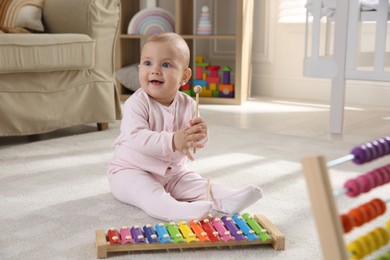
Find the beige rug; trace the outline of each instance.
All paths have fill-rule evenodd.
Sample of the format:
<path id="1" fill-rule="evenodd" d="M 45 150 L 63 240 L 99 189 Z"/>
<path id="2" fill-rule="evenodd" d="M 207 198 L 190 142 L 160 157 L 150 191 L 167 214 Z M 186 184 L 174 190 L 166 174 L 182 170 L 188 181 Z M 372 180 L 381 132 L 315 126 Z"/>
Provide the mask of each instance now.
<path id="1" fill-rule="evenodd" d="M 106 178 L 107 163 L 112 155 L 114 141 L 119 131 L 118 122 L 106 131 L 96 133 L 95 126 L 84 126 L 60 131 L 55 138 L 50 135 L 33 141 L 28 141 L 22 137 L 11 140 L 1 139 L 0 156 L 0 259 L 96 259 L 95 229 L 107 229 L 113 226 L 154 224 L 160 222 L 149 217 L 139 209 L 120 203 L 110 194 Z M 322 257 L 315 226 L 312 216 L 304 178 L 301 170 L 300 159 L 309 155 L 322 154 L 331 159 L 347 154 L 351 149 L 350 145 L 335 141 L 320 141 L 312 142 L 310 138 L 270 134 L 224 126 L 210 125 L 211 138 L 208 147 L 202 151 L 197 152 L 195 161 L 191 163 L 191 167 L 213 182 L 235 187 L 250 183 L 260 186 L 264 192 L 264 197 L 245 212 L 265 214 L 286 236 L 286 251 L 276 251 L 269 246 L 246 248 L 185 250 L 181 251 L 146 252 L 108 255 L 114 259 L 128 259 L 134 257 L 138 259 L 297 259 L 321 259 Z M 389 162 L 384 159 L 367 166 L 359 167 L 349 164 L 342 165 L 332 172 L 335 187 L 339 187 L 349 176 Z M 339 199 L 340 208 L 357 204 L 361 200 Z M 388 186 L 378 190 L 372 195 L 390 196 Z M 374 223 L 384 223 L 388 215 Z"/>

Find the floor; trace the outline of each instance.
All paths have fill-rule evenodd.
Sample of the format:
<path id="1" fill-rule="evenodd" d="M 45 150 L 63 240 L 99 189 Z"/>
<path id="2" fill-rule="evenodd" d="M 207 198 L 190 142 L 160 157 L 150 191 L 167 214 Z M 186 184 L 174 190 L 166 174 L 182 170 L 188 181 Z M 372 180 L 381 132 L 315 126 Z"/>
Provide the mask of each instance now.
<path id="1" fill-rule="evenodd" d="M 337 140 L 352 143 L 358 143 L 367 141 L 390 134 L 390 107 L 356 106 L 346 106 L 344 116 L 344 129 L 342 134 L 329 134 L 329 105 L 307 101 L 289 100 L 264 97 L 262 98 L 252 98 L 240 106 L 234 105 L 212 105 L 200 104 L 200 110 L 201 116 L 208 122 L 212 122 L 219 125 L 235 126 L 243 129 L 255 129 L 262 132 L 296 136 L 303 136 L 316 139 Z M 64 129 L 58 130 L 48 134 L 24 137 L 0 137 L 0 146 L 39 140 L 51 139 L 60 136 L 96 131 L 96 124 L 90 124 Z"/>
<path id="2" fill-rule="evenodd" d="M 328 155 L 343 156 L 346 148 L 390 134 L 390 107 L 347 106 L 345 113 L 345 129 L 342 135 L 328 134 L 329 105 L 292 100 L 281 100 L 269 98 L 252 99 L 240 106 L 214 105 L 200 105 L 201 116 L 209 123 L 211 140 L 207 150 L 197 153 L 197 161 L 192 167 L 214 182 L 226 185 L 242 185 L 249 182 L 258 185 L 264 190 L 265 197 L 251 208 L 249 212 L 262 212 L 286 234 L 286 251 L 276 252 L 268 248 L 222 251 L 206 251 L 209 259 L 258 259 L 260 251 L 263 259 L 319 259 L 320 249 L 314 238 L 316 233 L 314 223 L 310 221 L 310 204 L 305 192 L 301 192 L 305 186 L 304 178 L 299 174 L 301 167 L 299 161 L 304 153 L 323 152 Z M 94 230 L 122 223 L 146 223 L 144 213 L 137 209 L 117 203 L 109 192 L 105 175 L 107 161 L 112 157 L 112 144 L 118 134 L 120 121 L 116 121 L 107 131 L 96 132 L 96 124 L 83 125 L 31 137 L 0 137 L 0 166 L 2 189 L 1 208 L 4 204 L 6 221 L 3 227 L 9 235 L 1 241 L 2 247 L 0 254 L 15 256 L 29 255 L 30 259 L 39 259 L 57 254 L 64 259 L 95 259 Z M 205 255 L 200 251 L 188 251 L 175 254 L 161 254 L 157 256 L 173 259 L 195 259 Z M 350 171 L 347 165 L 336 170 L 339 174 Z M 150 259 L 150 254 L 136 255 L 140 259 Z M 46 234 L 46 240 L 36 239 L 37 234 Z M 301 236 L 296 239 L 294 235 L 299 232 Z M 338 179 L 336 184 L 340 184 L 344 180 Z M 17 232 L 9 231 L 18 227 Z M 53 236 L 53 230 L 59 231 Z M 121 259 L 128 259 L 124 254 Z"/>
<path id="3" fill-rule="evenodd" d="M 344 129 L 342 134 L 329 134 L 329 105 L 305 101 L 289 100 L 285 100 L 270 98 L 253 98 L 239 106 L 211 105 L 201 105 L 201 116 L 218 124 L 231 126 L 232 124 L 239 128 L 257 129 L 264 132 L 286 135 L 310 137 L 316 139 L 338 140 L 350 143 L 357 143 L 371 140 L 371 139 L 390 134 L 390 107 L 348 106 L 345 107 L 344 122 Z"/>

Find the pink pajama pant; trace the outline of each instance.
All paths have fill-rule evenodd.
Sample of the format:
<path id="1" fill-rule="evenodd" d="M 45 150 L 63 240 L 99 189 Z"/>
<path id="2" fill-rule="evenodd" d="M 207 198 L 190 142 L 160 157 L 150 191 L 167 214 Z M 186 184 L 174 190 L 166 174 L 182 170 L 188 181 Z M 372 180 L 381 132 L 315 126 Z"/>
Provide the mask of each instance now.
<path id="1" fill-rule="evenodd" d="M 111 192 L 117 199 L 121 201 L 139 208 L 143 210 L 152 217 L 168 221 L 172 220 L 195 219 L 200 219 L 206 216 L 211 209 L 216 207 L 214 201 L 207 201 L 207 181 L 198 174 L 192 171 L 183 169 L 166 177 L 161 176 L 149 173 L 136 169 L 125 169 L 108 176 Z"/>

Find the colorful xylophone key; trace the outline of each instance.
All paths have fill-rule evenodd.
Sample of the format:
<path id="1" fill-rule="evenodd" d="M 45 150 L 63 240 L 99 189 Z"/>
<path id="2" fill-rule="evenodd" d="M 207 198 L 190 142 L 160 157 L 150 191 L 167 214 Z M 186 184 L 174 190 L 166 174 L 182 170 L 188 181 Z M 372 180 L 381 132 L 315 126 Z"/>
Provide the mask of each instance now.
<path id="1" fill-rule="evenodd" d="M 237 226 L 231 217 L 225 216 L 224 215 L 221 219 L 225 226 L 229 231 L 231 235 L 235 238 L 236 241 L 239 241 L 246 240 L 245 235 L 244 237 L 243 233 Z"/>
<path id="2" fill-rule="evenodd" d="M 260 238 L 255 234 L 254 230 L 250 228 L 250 227 L 240 214 L 236 214 L 232 216 L 233 219 L 237 225 L 243 232 L 249 241 L 252 241 Z"/>
<path id="3" fill-rule="evenodd" d="M 109 241 L 111 245 L 118 244 L 120 244 L 119 234 L 117 230 L 115 230 L 117 229 L 113 227 L 109 229 L 107 233 L 108 233 Z"/>
<path id="4" fill-rule="evenodd" d="M 133 244 L 134 242 L 134 240 L 132 236 L 131 235 L 130 228 L 127 226 L 125 226 L 121 228 L 120 231 L 121 244 L 129 244 L 129 243 Z"/>
<path id="5" fill-rule="evenodd" d="M 217 230 L 219 234 L 221 239 L 225 242 L 232 240 L 234 240 L 234 239 L 230 233 L 231 232 L 227 230 L 220 218 L 217 218 L 213 217 L 212 219 L 211 217 L 211 222 L 214 228 Z"/>
<path id="6" fill-rule="evenodd" d="M 203 228 L 207 234 L 211 242 L 215 242 L 220 241 L 220 237 L 218 231 L 216 231 L 209 219 L 206 218 L 200 222 Z"/>
<path id="7" fill-rule="evenodd" d="M 199 241 L 195 234 L 193 233 L 192 229 L 188 226 L 187 222 L 183 221 L 179 221 L 178 224 L 179 229 L 184 238 L 187 242 L 188 243 L 193 242 L 197 242 Z"/>
<path id="8" fill-rule="evenodd" d="M 139 226 L 135 225 L 137 226 L 133 226 L 130 230 L 132 236 L 134 240 L 134 243 L 138 244 L 139 243 L 144 243 L 146 242 L 142 230 Z"/>
<path id="9" fill-rule="evenodd" d="M 210 242 L 210 238 L 208 237 L 207 233 L 202 226 L 199 220 L 190 220 L 189 223 L 190 227 L 194 232 L 197 237 L 201 243 L 206 242 Z"/>
<path id="10" fill-rule="evenodd" d="M 173 241 L 168 232 L 165 225 L 162 223 L 160 223 L 155 225 L 155 228 L 159 238 L 160 243 L 173 243 Z"/>
<path id="11" fill-rule="evenodd" d="M 177 226 L 174 222 L 168 222 L 170 223 L 166 223 L 166 227 L 170 235 L 174 242 L 175 243 L 187 242 L 184 239 Z"/>
<path id="12" fill-rule="evenodd" d="M 155 243 L 159 243 L 158 237 L 155 230 L 151 224 L 146 224 L 143 228 L 143 230 L 146 236 L 147 240 L 148 243 L 150 244 Z"/>
<path id="13" fill-rule="evenodd" d="M 246 221 L 248 224 L 255 232 L 260 238 L 261 240 L 266 241 L 271 239 L 270 235 L 267 232 L 255 219 L 248 214 L 250 213 L 244 213 L 242 216 Z"/>

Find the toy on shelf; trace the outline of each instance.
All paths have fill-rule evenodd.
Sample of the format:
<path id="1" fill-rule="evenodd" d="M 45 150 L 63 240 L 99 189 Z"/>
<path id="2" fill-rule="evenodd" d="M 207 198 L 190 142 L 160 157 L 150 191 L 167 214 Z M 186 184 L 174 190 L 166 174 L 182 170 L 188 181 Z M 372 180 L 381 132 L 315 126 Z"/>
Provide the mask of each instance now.
<path id="1" fill-rule="evenodd" d="M 234 98 L 234 86 L 231 82 L 231 71 L 232 69 L 228 66 L 223 67 L 222 72 L 222 80 L 219 73 L 221 66 L 216 65 L 212 65 L 208 62 L 204 60 L 203 56 L 199 55 L 196 57 L 195 78 L 192 82 L 192 86 L 199 86 L 203 89 L 200 93 L 200 97 L 213 97 Z M 181 87 L 181 90 L 191 96 L 195 96 L 194 88 L 187 85 Z"/>
<path id="2" fill-rule="evenodd" d="M 203 6 L 201 10 L 202 10 L 202 12 L 198 23 L 197 32 L 198 35 L 211 35 L 212 33 L 212 28 L 210 20 L 209 9 L 207 6 Z"/>
<path id="3" fill-rule="evenodd" d="M 144 9 L 139 11 L 131 20 L 128 26 L 127 33 L 130 34 L 139 34 L 150 35 L 159 33 L 164 32 L 175 32 L 174 21 L 172 14 L 166 10 L 162 8 L 156 7 L 155 1 L 147 1 L 147 7 Z"/>
<path id="4" fill-rule="evenodd" d="M 253 246 L 270 245 L 276 250 L 285 250 L 285 238 L 282 232 L 263 215 L 257 214 L 251 216 L 247 213 L 242 215 L 236 214 L 232 217 L 224 216 L 221 218 L 217 218 L 210 216 L 202 220 L 195 220 L 164 223 L 160 223 L 155 225 L 148 224 L 142 229 L 137 226 L 130 228 L 138 233 L 126 234 L 126 240 L 122 239 L 122 232 L 120 233 L 114 228 L 110 228 L 106 234 L 104 230 L 96 230 L 96 246 L 98 258 L 106 258 L 110 252 L 126 252 L 151 251 L 175 249 L 216 248 L 244 246 Z M 121 243 L 118 241 L 126 241 Z"/>

